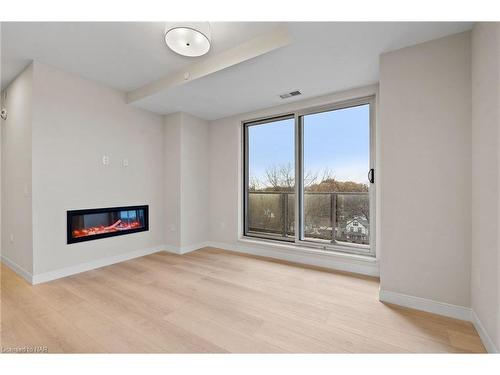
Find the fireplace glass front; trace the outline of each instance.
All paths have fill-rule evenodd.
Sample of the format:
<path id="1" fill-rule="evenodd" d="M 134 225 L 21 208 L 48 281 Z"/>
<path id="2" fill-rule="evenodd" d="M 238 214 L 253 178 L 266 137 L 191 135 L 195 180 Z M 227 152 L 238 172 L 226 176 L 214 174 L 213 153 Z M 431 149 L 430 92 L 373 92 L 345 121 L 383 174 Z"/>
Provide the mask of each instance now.
<path id="1" fill-rule="evenodd" d="M 67 211 L 67 244 L 78 242 L 144 231 L 149 230 L 148 215 L 148 205 L 142 206 L 115 207 Z"/>

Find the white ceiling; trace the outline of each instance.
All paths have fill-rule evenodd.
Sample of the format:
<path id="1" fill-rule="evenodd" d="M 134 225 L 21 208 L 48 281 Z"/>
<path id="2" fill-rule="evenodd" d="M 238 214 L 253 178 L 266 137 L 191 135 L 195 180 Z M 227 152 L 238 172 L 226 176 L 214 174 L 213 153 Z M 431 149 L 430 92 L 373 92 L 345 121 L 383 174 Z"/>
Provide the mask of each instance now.
<path id="1" fill-rule="evenodd" d="M 167 74 L 175 71 L 193 62 L 193 58 L 184 57 L 174 53 L 167 48 L 164 41 L 164 33 L 168 23 L 146 22 L 72 22 L 66 23 L 52 22 L 2 22 L 2 88 L 14 78 L 33 60 L 39 61 L 123 91 L 129 91 Z M 221 22 L 212 24 L 211 31 L 213 43 L 210 53 L 206 57 L 230 48 L 255 36 L 276 27 L 277 23 L 238 23 Z"/>
<path id="2" fill-rule="evenodd" d="M 285 103 L 277 95 L 298 89 L 304 94 L 288 102 L 378 82 L 378 59 L 381 53 L 470 29 L 473 23 L 344 23 L 336 22 L 322 23 L 285 23 L 293 40 L 292 44 L 184 84 L 171 87 L 132 104 L 162 114 L 183 111 L 210 120 Z M 168 50 L 163 41 L 165 23 L 2 23 L 2 87 L 4 87 L 32 61 L 36 60 L 123 91 L 129 91 L 187 67 L 195 61 L 212 56 L 276 28 L 277 23 L 212 23 L 212 49 L 206 57 L 192 59 L 180 56 Z"/>

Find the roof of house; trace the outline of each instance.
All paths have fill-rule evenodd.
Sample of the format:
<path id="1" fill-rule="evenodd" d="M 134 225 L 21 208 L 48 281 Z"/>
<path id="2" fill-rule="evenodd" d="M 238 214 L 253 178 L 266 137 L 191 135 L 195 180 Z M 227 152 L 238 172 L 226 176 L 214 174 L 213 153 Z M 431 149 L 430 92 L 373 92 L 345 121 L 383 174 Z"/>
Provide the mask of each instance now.
<path id="1" fill-rule="evenodd" d="M 346 227 L 349 223 L 356 221 L 362 225 L 362 226 L 367 227 L 369 226 L 369 224 L 368 220 L 365 219 L 355 218 L 350 220 L 346 223 Z"/>

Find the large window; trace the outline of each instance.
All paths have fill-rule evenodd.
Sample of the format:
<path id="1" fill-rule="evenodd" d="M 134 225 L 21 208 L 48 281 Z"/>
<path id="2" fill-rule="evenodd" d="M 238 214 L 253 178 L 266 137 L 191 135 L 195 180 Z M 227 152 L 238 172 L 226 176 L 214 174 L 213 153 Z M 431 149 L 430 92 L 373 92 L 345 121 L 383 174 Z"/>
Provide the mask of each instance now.
<path id="1" fill-rule="evenodd" d="M 321 108 L 296 112 L 285 116 L 244 123 L 244 236 L 287 241 L 324 249 L 373 254 L 373 186 L 374 179 L 373 160 L 373 98 L 370 97 Z"/>

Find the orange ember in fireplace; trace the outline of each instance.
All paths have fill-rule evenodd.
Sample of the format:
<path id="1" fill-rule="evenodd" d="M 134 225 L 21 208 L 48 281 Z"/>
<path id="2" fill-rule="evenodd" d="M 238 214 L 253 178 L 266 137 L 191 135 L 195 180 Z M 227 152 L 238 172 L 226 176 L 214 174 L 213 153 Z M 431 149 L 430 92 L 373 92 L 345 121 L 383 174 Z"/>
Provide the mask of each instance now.
<path id="1" fill-rule="evenodd" d="M 72 234 L 74 238 L 89 236 L 99 234 L 114 232 L 126 230 L 135 229 L 141 227 L 140 222 L 136 221 L 125 223 L 118 219 L 115 223 L 109 226 L 98 226 L 80 229 L 78 230 L 73 230 Z"/>

